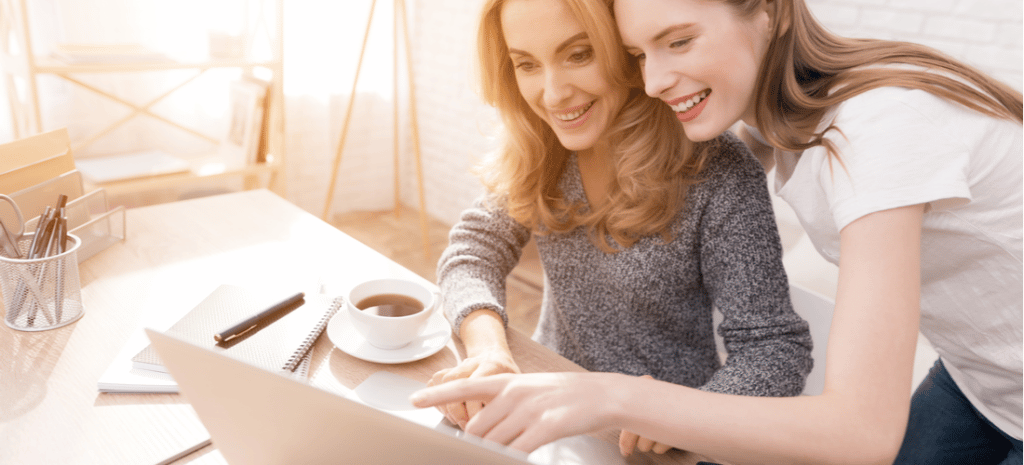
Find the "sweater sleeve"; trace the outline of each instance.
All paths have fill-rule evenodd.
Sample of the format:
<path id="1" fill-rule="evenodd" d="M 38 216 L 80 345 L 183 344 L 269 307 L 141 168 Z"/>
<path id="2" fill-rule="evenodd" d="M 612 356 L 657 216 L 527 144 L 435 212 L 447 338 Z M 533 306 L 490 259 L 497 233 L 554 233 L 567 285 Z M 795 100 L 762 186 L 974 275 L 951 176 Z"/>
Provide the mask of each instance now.
<path id="1" fill-rule="evenodd" d="M 730 137 L 721 139 L 720 154 L 716 154 L 707 181 L 713 184 L 702 218 L 701 273 L 714 305 L 724 316 L 718 328 L 728 354 L 725 364 L 699 389 L 730 394 L 765 396 L 792 396 L 800 394 L 813 362 L 810 355 L 812 344 L 808 325 L 792 308 L 787 277 L 782 262 L 782 249 L 763 170 L 739 141 Z"/>
<path id="2" fill-rule="evenodd" d="M 490 309 L 499 314 L 507 327 L 508 317 L 505 309 L 506 295 L 506 278 L 519 261 L 522 249 L 532 236 L 530 230 L 513 220 L 503 208 L 493 205 L 486 196 L 477 200 L 473 206 L 463 212 L 459 221 L 449 232 L 449 244 L 440 258 L 437 271 L 438 283 L 442 296 L 444 313 L 457 335 L 464 317 L 477 309 Z"/>

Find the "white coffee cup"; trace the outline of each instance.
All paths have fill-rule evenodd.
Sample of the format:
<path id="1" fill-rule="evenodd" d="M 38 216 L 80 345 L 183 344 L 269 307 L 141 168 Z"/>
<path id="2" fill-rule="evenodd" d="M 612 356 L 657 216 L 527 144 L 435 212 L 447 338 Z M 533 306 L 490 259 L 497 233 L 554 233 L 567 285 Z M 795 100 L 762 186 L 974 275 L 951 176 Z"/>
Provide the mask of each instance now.
<path id="1" fill-rule="evenodd" d="M 426 327 L 430 317 L 438 305 L 439 295 L 433 290 L 422 284 L 410 280 L 387 278 L 364 281 L 354 286 L 346 295 L 346 306 L 353 326 L 371 345 L 383 349 L 396 349 L 406 346 L 418 336 Z M 416 311 L 410 314 L 401 313 L 398 317 L 375 313 L 382 303 L 401 310 L 403 306 L 394 304 L 410 303 Z"/>

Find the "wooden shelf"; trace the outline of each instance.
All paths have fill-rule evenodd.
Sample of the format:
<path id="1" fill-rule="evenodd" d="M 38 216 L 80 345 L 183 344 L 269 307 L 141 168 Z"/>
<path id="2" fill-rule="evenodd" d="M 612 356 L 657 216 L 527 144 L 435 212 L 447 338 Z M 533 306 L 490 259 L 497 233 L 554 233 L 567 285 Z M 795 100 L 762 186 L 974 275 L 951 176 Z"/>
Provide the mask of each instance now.
<path id="1" fill-rule="evenodd" d="M 183 62 L 177 61 L 155 62 L 90 63 L 70 64 L 48 56 L 37 56 L 35 60 L 35 69 L 38 74 L 55 74 L 59 75 L 75 73 L 109 73 L 184 70 L 190 69 L 203 70 L 222 68 L 246 68 L 261 67 L 273 70 L 279 67 L 279 62 L 271 60 L 263 61 L 249 61 L 240 59 L 228 60 L 212 60 L 197 62 Z"/>
<path id="2" fill-rule="evenodd" d="M 217 172 L 199 173 L 193 172 L 159 175 L 95 184 L 89 184 L 90 187 L 101 188 L 105 190 L 112 196 L 121 196 L 135 192 L 171 188 L 190 183 L 198 183 L 204 181 L 227 178 L 240 177 L 246 180 L 247 189 L 262 187 L 257 178 L 265 176 L 271 178 L 267 184 L 272 184 L 279 168 L 279 163 L 260 163 L 235 169 L 227 169 Z"/>
<path id="3" fill-rule="evenodd" d="M 264 40 L 269 47 L 270 58 L 249 59 L 245 49 L 241 51 L 242 58 L 189 61 L 164 60 L 150 61 L 125 61 L 94 63 L 67 63 L 56 57 L 39 53 L 33 49 L 29 27 L 29 2 L 25 0 L 0 0 L 0 71 L 5 79 L 12 116 L 14 138 L 19 139 L 54 129 L 43 127 L 38 85 L 39 75 L 51 75 L 85 89 L 110 101 L 122 104 L 132 110 L 127 116 L 119 118 L 88 135 L 72 141 L 72 151 L 76 153 L 137 117 L 144 115 L 206 143 L 220 144 L 220 138 L 192 128 L 150 110 L 153 106 L 187 85 L 208 70 L 227 68 L 241 69 L 243 76 L 251 76 L 256 68 L 269 69 L 266 103 L 263 111 L 262 152 L 255 157 L 256 163 L 214 174 L 182 173 L 100 184 L 112 194 L 123 194 L 138 190 L 165 188 L 196 181 L 232 176 L 244 177 L 246 188 L 265 187 L 280 193 L 284 192 L 284 177 L 277 175 L 284 165 L 285 153 L 284 135 L 285 127 L 283 88 L 283 0 L 246 0 L 261 7 L 254 9 L 256 16 L 244 16 L 251 24 L 243 27 L 244 43 L 249 44 Z M 128 97 L 104 90 L 78 79 L 77 75 L 86 74 L 158 72 L 175 70 L 195 70 L 194 76 L 181 78 L 179 84 L 157 97 L 141 103 L 134 102 Z M 267 182 L 261 186 L 256 180 L 266 178 Z M 15 86 L 15 78 L 22 80 Z"/>

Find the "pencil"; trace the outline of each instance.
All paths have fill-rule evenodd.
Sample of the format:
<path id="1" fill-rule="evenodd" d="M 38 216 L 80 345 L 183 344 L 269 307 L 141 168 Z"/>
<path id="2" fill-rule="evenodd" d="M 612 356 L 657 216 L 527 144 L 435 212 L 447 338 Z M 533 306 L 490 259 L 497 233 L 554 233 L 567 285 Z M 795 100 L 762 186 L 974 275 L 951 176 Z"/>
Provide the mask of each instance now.
<path id="1" fill-rule="evenodd" d="M 55 323 L 60 323 L 62 319 L 63 301 L 63 281 L 64 263 L 65 257 L 56 258 L 55 297 Z M 64 242 L 66 238 L 67 230 L 66 218 L 60 215 L 57 219 L 56 231 L 53 236 L 54 256 L 58 256 L 64 252 Z M 60 208 L 62 214 L 65 208 Z"/>
<path id="2" fill-rule="evenodd" d="M 38 248 L 39 248 L 40 238 L 43 234 L 48 223 L 49 218 L 52 213 L 52 210 L 50 206 L 46 206 L 43 213 L 39 218 L 39 222 L 37 223 L 35 231 L 27 253 L 28 258 L 30 259 L 34 258 Z"/>

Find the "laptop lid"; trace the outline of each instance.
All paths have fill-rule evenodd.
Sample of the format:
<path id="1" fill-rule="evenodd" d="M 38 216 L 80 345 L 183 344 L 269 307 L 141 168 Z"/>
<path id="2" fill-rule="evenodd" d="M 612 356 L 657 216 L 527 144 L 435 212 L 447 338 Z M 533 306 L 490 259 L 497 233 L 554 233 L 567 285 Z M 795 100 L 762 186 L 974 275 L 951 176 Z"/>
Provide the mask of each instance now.
<path id="1" fill-rule="evenodd" d="M 431 464 L 476 463 L 520 465 L 534 463 L 633 463 L 635 459 L 647 461 L 636 455 L 628 462 L 619 455 L 615 446 L 588 436 L 566 438 L 539 449 L 530 455 L 468 435 L 442 424 L 432 427 L 380 410 L 381 400 L 369 402 L 372 406 L 242 362 L 151 329 L 145 329 L 146 333 L 168 370 L 210 434 L 214 444 L 229 463 L 262 464 L 297 463 L 362 463 Z M 411 387 L 396 389 L 406 395 Z"/>

